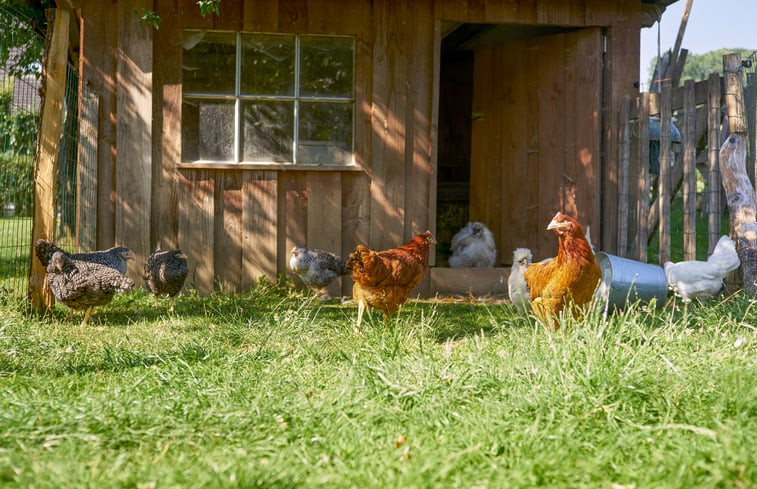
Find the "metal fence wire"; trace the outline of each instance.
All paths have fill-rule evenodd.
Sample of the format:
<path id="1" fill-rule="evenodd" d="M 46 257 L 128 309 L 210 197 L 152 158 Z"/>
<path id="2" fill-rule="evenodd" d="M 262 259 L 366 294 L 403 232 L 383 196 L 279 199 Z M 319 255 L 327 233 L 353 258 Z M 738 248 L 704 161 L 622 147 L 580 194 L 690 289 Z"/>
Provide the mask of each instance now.
<path id="1" fill-rule="evenodd" d="M 40 93 L 45 39 L 32 28 L 33 23 L 13 7 L 2 4 L 0 8 L 0 128 L 0 204 L 2 211 L 0 215 L 0 297 L 26 297 L 30 268 L 34 185 L 34 167 L 40 123 L 41 99 Z M 78 73 L 73 64 L 68 63 L 67 74 L 56 187 L 56 222 L 53 240 L 64 249 L 71 251 L 79 248 L 77 241 L 77 208 L 78 116 Z"/>

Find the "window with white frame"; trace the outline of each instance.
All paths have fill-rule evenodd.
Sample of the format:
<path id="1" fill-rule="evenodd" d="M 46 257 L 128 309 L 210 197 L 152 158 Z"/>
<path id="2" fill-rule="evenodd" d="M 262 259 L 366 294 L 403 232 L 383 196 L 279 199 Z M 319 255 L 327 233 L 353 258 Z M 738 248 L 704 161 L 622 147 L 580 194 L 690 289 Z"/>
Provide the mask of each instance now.
<path id="1" fill-rule="evenodd" d="M 341 36 L 185 31 L 183 41 L 182 78 L 182 161 L 216 163 L 274 163 L 314 165 L 344 165 L 353 163 L 354 107 L 354 37 Z"/>

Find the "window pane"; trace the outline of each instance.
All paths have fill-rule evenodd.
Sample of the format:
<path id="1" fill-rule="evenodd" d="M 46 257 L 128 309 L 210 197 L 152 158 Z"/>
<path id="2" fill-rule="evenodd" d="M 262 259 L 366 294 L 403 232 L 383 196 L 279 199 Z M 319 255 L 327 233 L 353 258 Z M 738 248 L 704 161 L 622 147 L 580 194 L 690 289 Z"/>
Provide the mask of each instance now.
<path id="1" fill-rule="evenodd" d="M 184 99 L 182 106 L 182 161 L 210 160 L 215 161 L 228 161 L 233 160 L 234 151 L 233 147 L 234 137 L 234 101 L 216 101 L 192 99 Z"/>
<path id="2" fill-rule="evenodd" d="M 283 101 L 252 101 L 242 103 L 243 124 L 242 143 L 244 161 L 259 161 L 292 162 L 294 122 L 293 102 Z"/>
<path id="3" fill-rule="evenodd" d="M 242 56 L 241 93 L 251 95 L 277 95 L 294 96 L 294 63 L 295 41 L 294 36 L 278 35 L 252 34 L 250 35 L 242 35 Z"/>
<path id="4" fill-rule="evenodd" d="M 328 96 L 352 98 L 353 86 L 354 42 L 352 38 L 338 37 L 302 36 L 301 41 L 300 92 L 301 96 Z"/>
<path id="5" fill-rule="evenodd" d="M 347 164 L 351 162 L 352 148 L 353 116 L 353 103 L 312 103 L 300 102 L 298 163 L 321 164 Z"/>
<path id="6" fill-rule="evenodd" d="M 183 91 L 188 92 L 197 92 L 234 94 L 235 81 L 236 35 L 229 33 L 217 33 L 184 31 L 183 44 L 184 49 L 182 65 L 183 79 Z"/>

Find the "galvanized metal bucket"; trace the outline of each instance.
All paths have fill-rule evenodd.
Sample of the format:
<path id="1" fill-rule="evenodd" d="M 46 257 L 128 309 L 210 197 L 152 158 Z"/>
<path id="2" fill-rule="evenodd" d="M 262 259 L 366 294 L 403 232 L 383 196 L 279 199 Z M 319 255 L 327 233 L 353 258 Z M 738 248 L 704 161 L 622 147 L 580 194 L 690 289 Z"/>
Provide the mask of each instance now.
<path id="1" fill-rule="evenodd" d="M 665 303 L 668 292 L 668 286 L 666 276 L 662 267 L 612 255 L 604 252 L 597 252 L 596 256 L 602 272 L 602 280 L 597 291 L 598 300 L 605 307 L 623 309 L 626 305 L 639 301 L 647 303 L 654 298 L 658 307 Z"/>

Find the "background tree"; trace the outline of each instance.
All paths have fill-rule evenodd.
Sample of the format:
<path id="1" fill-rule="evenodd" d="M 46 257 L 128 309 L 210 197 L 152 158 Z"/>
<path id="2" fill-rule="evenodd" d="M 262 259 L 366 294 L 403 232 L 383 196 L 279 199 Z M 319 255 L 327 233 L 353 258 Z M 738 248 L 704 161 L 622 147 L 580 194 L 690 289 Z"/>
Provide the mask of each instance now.
<path id="1" fill-rule="evenodd" d="M 692 79 L 699 81 L 706 79 L 710 73 L 715 72 L 722 73 L 723 55 L 730 53 L 737 52 L 741 53 L 741 58 L 744 59 L 752 55 L 755 51 L 754 49 L 734 48 L 723 48 L 700 54 L 696 54 L 688 53 L 681 78 L 681 82 L 687 79 Z M 650 62 L 649 68 L 650 78 L 647 86 L 651 86 L 653 73 L 658 59 L 655 56 Z"/>

